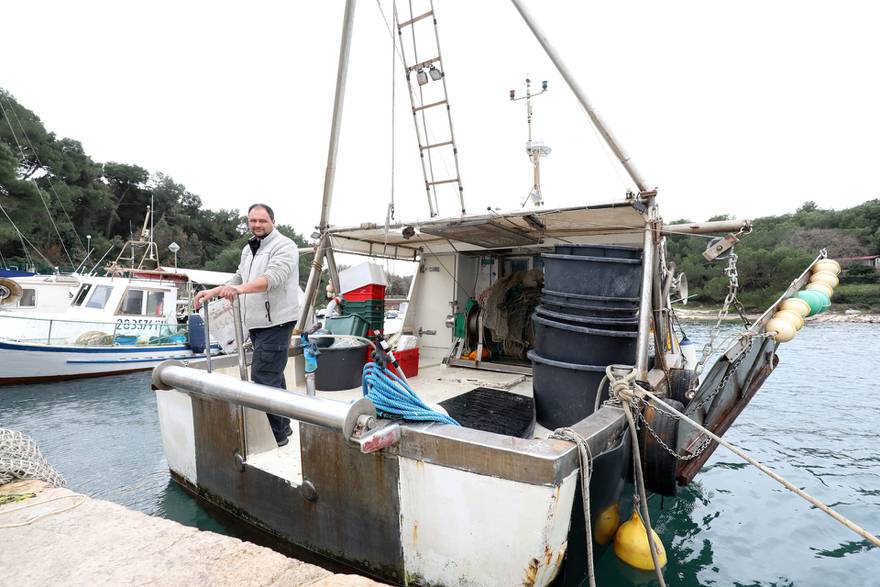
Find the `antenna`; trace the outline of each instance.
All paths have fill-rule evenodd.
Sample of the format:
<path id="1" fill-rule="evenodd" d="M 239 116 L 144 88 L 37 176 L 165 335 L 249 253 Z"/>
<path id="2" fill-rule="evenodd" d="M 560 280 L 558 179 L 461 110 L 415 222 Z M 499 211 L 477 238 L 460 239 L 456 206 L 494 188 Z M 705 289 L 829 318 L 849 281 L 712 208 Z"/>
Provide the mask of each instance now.
<path id="1" fill-rule="evenodd" d="M 533 166 L 533 187 L 521 205 L 522 208 L 531 200 L 534 206 L 542 206 L 544 202 L 540 185 L 540 158 L 550 154 L 552 150 L 541 141 L 533 140 L 532 135 L 532 121 L 533 115 L 532 98 L 547 92 L 548 82 L 545 80 L 541 82 L 541 92 L 531 93 L 531 80 L 527 77 L 525 81 L 525 96 L 516 97 L 516 89 L 510 89 L 509 96 L 511 101 L 526 100 L 526 106 L 528 133 L 528 139 L 526 145 L 526 151 Z"/>

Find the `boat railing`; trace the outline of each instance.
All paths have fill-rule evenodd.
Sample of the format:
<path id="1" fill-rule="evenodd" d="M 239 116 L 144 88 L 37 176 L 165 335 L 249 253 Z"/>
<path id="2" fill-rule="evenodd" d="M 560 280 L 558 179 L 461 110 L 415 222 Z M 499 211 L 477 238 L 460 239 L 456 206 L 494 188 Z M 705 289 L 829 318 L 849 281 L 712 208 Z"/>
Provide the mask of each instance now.
<path id="1" fill-rule="evenodd" d="M 20 316 L 2 314 L 2 321 L 21 321 L 11 323 L 7 322 L 8 327 L 3 329 L 3 337 L 17 342 L 43 344 L 58 346 L 155 346 L 186 343 L 188 339 L 188 329 L 186 324 L 174 324 L 129 317 L 121 317 L 114 322 L 67 320 Z M 6 332 L 16 332 L 12 336 Z"/>

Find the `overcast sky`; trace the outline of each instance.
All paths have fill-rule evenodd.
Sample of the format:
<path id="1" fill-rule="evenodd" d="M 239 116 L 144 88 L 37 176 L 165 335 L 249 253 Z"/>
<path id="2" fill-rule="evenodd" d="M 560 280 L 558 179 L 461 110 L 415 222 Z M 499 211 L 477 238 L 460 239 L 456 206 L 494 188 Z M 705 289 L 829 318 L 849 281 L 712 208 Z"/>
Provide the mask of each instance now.
<path id="1" fill-rule="evenodd" d="M 810 199 L 823 207 L 843 208 L 880 196 L 876 176 L 880 131 L 880 79 L 878 75 L 880 4 L 873 2 L 748 1 L 730 2 L 544 2 L 527 3 L 648 183 L 658 186 L 663 217 L 702 220 L 720 212 L 746 218 L 788 212 Z M 7 3 L 3 8 L 5 57 L 0 68 L 0 84 L 41 117 L 49 131 L 80 140 L 94 160 L 131 163 L 168 174 L 200 196 L 207 207 L 242 209 L 257 199 L 275 205 L 279 220 L 309 234 L 319 217 L 343 9 L 343 0 L 316 2 L 27 1 Z M 468 211 L 517 207 L 531 187 L 531 170 L 525 151 L 526 127 L 524 102 L 510 103 L 507 91 L 521 88 L 526 75 L 549 82 L 549 92 L 535 100 L 535 131 L 554 151 L 542 164 L 544 196 L 548 207 L 621 199 L 630 183 L 599 142 L 580 107 L 511 4 L 502 0 L 435 0 Z M 375 0 L 358 2 L 331 224 L 383 221 L 390 196 L 391 148 L 392 45 Z M 414 220 L 428 215 L 405 81 L 399 65 L 393 70 L 396 82 L 396 200 L 399 219 Z M 440 200 L 441 215 L 455 216 L 459 208 L 450 193 Z M 390 18 L 391 1 L 381 3 Z"/>

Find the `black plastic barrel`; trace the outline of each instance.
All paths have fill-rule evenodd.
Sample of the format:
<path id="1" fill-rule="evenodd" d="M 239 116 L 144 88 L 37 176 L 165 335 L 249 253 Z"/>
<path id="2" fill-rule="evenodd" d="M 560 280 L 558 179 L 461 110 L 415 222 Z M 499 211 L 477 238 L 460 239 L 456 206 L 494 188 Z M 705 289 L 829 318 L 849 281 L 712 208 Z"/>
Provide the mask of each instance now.
<path id="1" fill-rule="evenodd" d="M 356 346 L 333 346 L 320 349 L 320 353 L 317 358 L 318 364 L 315 379 L 316 389 L 322 391 L 338 391 L 361 387 L 363 366 L 366 362 L 366 344 Z"/>
<path id="2" fill-rule="evenodd" d="M 641 291 L 642 263 L 641 259 L 636 259 L 567 255 L 544 253 L 542 257 L 544 264 L 544 287 L 550 290 L 571 294 L 577 294 L 606 297 L 638 297 Z"/>
<path id="3" fill-rule="evenodd" d="M 555 245 L 554 252 L 558 254 L 583 256 L 602 257 L 634 259 L 640 259 L 642 254 L 642 248 L 622 245 L 571 244 Z"/>
<path id="4" fill-rule="evenodd" d="M 593 411 L 598 387 L 605 373 L 605 366 L 576 364 L 544 358 L 534 351 L 529 351 L 527 356 L 533 363 L 533 390 L 537 422 L 551 430 L 561 427 L 570 426 L 589 416 Z"/>
<path id="5" fill-rule="evenodd" d="M 639 320 L 636 316 L 619 317 L 597 316 L 583 316 L 562 312 L 554 311 L 543 305 L 538 305 L 535 311 L 540 316 L 555 321 L 578 326 L 608 330 L 613 330 L 633 332 L 637 332 Z"/>
<path id="6" fill-rule="evenodd" d="M 597 296 L 588 296 L 568 294 L 544 289 L 542 293 L 541 303 L 551 311 L 584 316 L 598 316 L 623 318 L 635 316 L 638 312 L 639 304 L 639 298 L 621 298 Z"/>
<path id="7" fill-rule="evenodd" d="M 637 333 L 579 326 L 553 320 L 535 314 L 531 317 L 534 328 L 534 350 L 542 357 L 552 360 L 570 362 L 585 365 L 632 364 L 635 358 Z"/>

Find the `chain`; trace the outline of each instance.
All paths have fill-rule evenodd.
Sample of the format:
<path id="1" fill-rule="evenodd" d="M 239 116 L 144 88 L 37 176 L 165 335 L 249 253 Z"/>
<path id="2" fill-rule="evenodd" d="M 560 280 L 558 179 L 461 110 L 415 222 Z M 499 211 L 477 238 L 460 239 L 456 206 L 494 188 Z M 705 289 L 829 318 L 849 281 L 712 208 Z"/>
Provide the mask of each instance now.
<path id="1" fill-rule="evenodd" d="M 751 350 L 756 338 L 762 338 L 766 335 L 748 336 L 749 340 L 746 346 L 730 364 L 722 378 L 712 391 L 696 402 L 688 405 L 689 410 L 693 413 L 710 403 L 726 386 L 730 378 Z M 640 420 L 654 439 L 670 454 L 682 461 L 688 461 L 694 459 L 704 452 L 711 442 L 709 438 L 704 436 L 700 445 L 690 455 L 681 455 L 661 439 L 644 417 L 642 408 L 648 405 L 646 401 L 634 398 L 633 404 Z M 665 414 L 675 420 L 680 420 L 680 416 L 669 411 L 658 408 Z"/>

